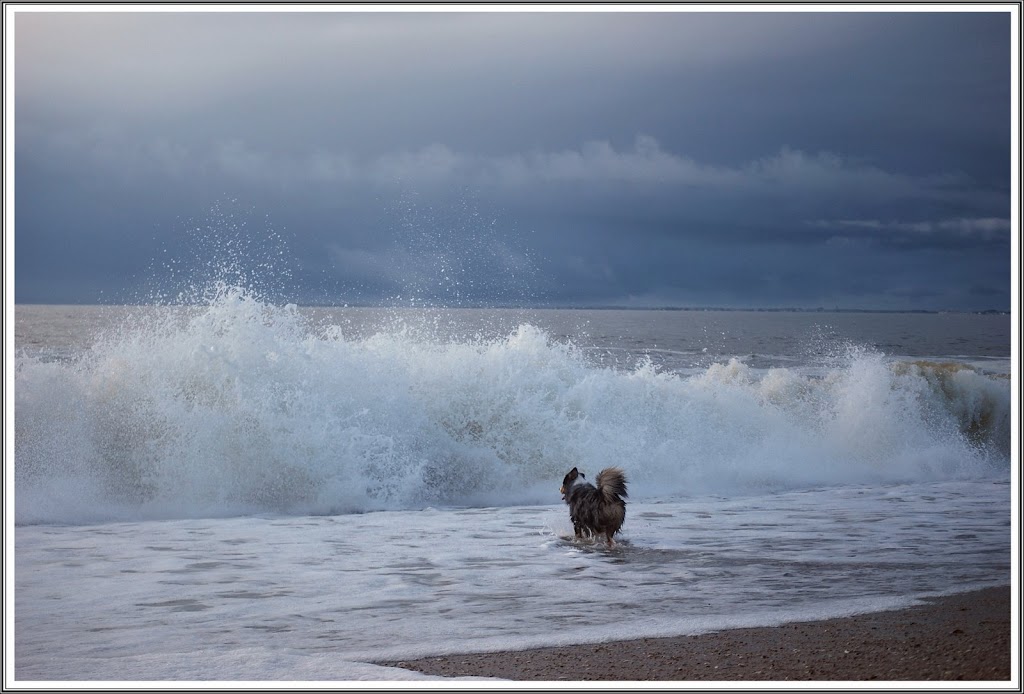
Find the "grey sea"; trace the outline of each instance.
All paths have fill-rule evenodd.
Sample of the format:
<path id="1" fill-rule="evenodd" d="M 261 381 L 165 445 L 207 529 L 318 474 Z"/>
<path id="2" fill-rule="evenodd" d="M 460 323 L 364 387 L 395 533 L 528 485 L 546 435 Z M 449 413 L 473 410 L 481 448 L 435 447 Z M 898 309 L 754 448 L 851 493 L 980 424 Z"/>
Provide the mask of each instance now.
<path id="1" fill-rule="evenodd" d="M 922 598 L 1010 583 L 1012 482 L 1010 319 L 1009 315 L 721 311 L 323 308 L 266 303 L 237 288 L 224 287 L 203 306 L 17 306 L 14 432 L 15 676 L 18 681 L 340 681 L 409 679 L 424 676 L 371 664 L 384 659 L 694 633 L 860 613 L 909 605 Z M 615 548 L 576 540 L 557 487 L 574 465 L 590 477 L 611 464 L 626 469 L 630 492 L 626 523 Z"/>

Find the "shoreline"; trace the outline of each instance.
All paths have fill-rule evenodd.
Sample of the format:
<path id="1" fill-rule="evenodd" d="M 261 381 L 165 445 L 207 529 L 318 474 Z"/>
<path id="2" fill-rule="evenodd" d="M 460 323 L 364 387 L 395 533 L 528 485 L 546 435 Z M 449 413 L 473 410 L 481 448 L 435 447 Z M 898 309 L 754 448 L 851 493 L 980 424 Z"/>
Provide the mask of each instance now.
<path id="1" fill-rule="evenodd" d="M 1011 610 L 1010 585 L 927 599 L 925 604 L 897 610 L 776 626 L 733 629 L 693 636 L 656 638 L 501 652 L 452 655 L 375 663 L 445 677 L 487 677 L 518 681 L 730 681 L 805 680 L 850 681 L 937 680 L 1010 682 L 1011 674 Z"/>

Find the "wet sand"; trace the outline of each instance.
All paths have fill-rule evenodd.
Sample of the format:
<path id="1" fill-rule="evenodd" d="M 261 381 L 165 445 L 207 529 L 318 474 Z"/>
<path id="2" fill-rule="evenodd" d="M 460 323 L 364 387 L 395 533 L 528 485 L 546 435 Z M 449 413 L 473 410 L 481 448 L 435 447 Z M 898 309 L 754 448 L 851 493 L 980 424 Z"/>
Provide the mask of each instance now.
<path id="1" fill-rule="evenodd" d="M 736 629 L 696 636 L 660 638 L 494 653 L 455 655 L 381 664 L 416 670 L 430 675 L 491 677 L 512 680 L 571 681 L 598 680 L 635 681 L 697 681 L 814 680 L 837 681 L 899 680 L 922 681 L 928 680 L 1005 681 L 1010 679 L 1011 617 L 1010 587 L 1000 587 L 929 600 L 926 604 L 902 610 L 819 621 L 794 623 L 778 627 Z"/>

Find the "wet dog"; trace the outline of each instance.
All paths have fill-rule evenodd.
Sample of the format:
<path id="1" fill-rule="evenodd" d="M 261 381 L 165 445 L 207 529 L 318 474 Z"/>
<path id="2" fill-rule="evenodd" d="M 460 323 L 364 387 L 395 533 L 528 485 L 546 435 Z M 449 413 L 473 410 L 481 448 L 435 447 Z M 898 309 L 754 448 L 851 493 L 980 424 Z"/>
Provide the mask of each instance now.
<path id="1" fill-rule="evenodd" d="M 586 481 L 585 477 L 575 466 L 565 477 L 560 490 L 563 499 L 569 507 L 576 538 L 599 536 L 604 535 L 609 546 L 613 545 L 613 535 L 619 531 L 625 519 L 626 478 L 623 471 L 616 467 L 607 468 L 598 473 L 595 486 Z"/>

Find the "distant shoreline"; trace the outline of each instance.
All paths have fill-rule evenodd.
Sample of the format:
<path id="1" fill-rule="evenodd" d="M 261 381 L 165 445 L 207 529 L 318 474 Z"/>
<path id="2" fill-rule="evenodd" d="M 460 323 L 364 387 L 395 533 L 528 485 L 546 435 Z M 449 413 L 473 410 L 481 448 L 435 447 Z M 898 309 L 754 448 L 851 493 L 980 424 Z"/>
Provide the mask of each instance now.
<path id="1" fill-rule="evenodd" d="M 530 305 L 436 305 L 432 304 L 414 305 L 341 303 L 307 303 L 285 302 L 292 303 L 301 308 L 309 308 L 427 310 L 514 310 L 535 311 L 558 310 L 593 311 L 653 311 L 676 312 L 795 313 L 881 314 L 914 314 L 937 315 L 949 314 L 964 315 L 1012 315 L 1010 310 L 987 309 L 983 310 L 957 310 L 846 308 L 806 308 L 786 307 L 782 308 L 696 307 L 669 306 L 565 305 L 534 306 Z M 15 302 L 15 308 L 20 306 L 89 307 L 201 307 L 203 303 L 97 303 L 35 302 Z"/>

